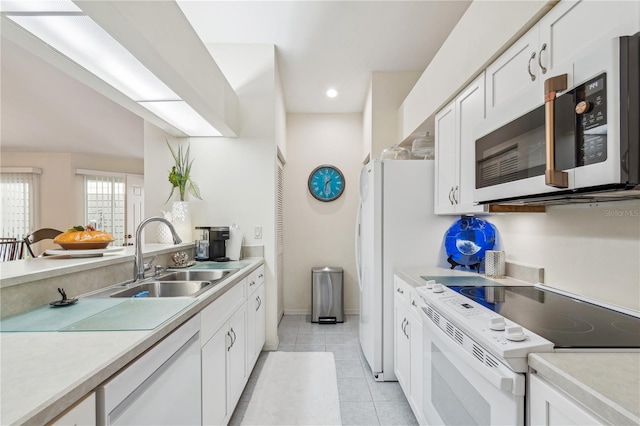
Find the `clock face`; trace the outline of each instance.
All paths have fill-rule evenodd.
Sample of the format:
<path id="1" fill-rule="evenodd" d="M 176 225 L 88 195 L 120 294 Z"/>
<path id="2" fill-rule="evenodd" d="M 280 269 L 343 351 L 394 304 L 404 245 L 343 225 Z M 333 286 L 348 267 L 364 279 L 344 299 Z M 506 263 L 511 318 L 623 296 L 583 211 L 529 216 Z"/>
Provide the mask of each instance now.
<path id="1" fill-rule="evenodd" d="M 308 184 L 309 190 L 314 197 L 321 201 L 333 201 L 342 195 L 345 187 L 345 180 L 341 171 L 336 167 L 329 165 L 322 165 L 313 170 L 309 177 Z"/>

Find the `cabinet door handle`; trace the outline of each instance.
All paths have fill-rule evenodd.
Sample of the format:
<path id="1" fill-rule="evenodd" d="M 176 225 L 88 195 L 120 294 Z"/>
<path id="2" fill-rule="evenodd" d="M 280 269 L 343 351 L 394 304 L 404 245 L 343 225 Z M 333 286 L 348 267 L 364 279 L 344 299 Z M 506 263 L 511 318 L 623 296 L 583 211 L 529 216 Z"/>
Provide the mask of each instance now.
<path id="1" fill-rule="evenodd" d="M 456 185 L 452 192 L 453 196 L 453 201 L 455 201 L 451 204 L 458 204 L 459 202 L 457 198 L 456 199 L 456 194 L 458 190 L 459 187 L 457 186 Z"/>
<path id="2" fill-rule="evenodd" d="M 406 320 L 406 318 L 404 318 L 401 325 L 401 329 L 403 332 L 404 334 L 404 328 Z"/>
<path id="3" fill-rule="evenodd" d="M 556 170 L 555 165 L 555 105 L 556 93 L 567 89 L 567 74 L 563 74 L 545 79 L 544 86 L 545 118 L 546 148 L 546 158 L 545 185 L 560 188 L 568 188 L 568 173 L 563 171 Z"/>
<path id="4" fill-rule="evenodd" d="M 251 286 L 255 285 L 255 280 L 253 281 L 251 281 L 249 285 Z"/>
<path id="5" fill-rule="evenodd" d="M 409 339 L 409 334 L 407 332 L 407 326 L 411 325 L 410 324 L 408 320 L 407 319 L 405 326 L 403 330 L 406 338 Z"/>
<path id="6" fill-rule="evenodd" d="M 256 311 L 258 311 L 261 305 L 261 299 L 258 295 L 256 298 L 257 304 L 258 302 L 256 309 Z"/>
<path id="7" fill-rule="evenodd" d="M 541 70 L 542 74 L 546 74 L 547 70 L 547 68 L 542 65 L 542 52 L 546 50 L 548 44 L 544 43 L 541 48 L 538 55 L 538 64 Z"/>
<path id="8" fill-rule="evenodd" d="M 451 187 L 449 192 L 448 197 L 449 200 L 451 205 L 455 204 L 454 203 L 452 199 L 452 193 L 454 189 L 452 188 L 454 187 Z"/>
<path id="9" fill-rule="evenodd" d="M 414 299 L 413 301 L 412 299 L 411 304 L 416 307 L 417 307 L 417 305 Z"/>
<path id="10" fill-rule="evenodd" d="M 227 335 L 229 338 L 229 342 L 230 342 L 227 348 L 227 351 L 229 351 L 233 345 L 233 340 L 230 332 L 228 330 Z"/>
<path id="11" fill-rule="evenodd" d="M 230 332 L 234 335 L 230 337 L 232 338 L 231 344 L 231 347 L 234 346 L 236 340 L 236 336 L 237 337 L 235 332 L 232 327 L 230 330 Z"/>
<path id="12" fill-rule="evenodd" d="M 536 80 L 536 76 L 531 72 L 531 63 L 536 57 L 536 53 L 534 52 L 532 52 L 531 56 L 528 62 L 527 70 L 529 75 L 530 75 L 531 81 L 535 81 Z"/>
<path id="13" fill-rule="evenodd" d="M 399 293 L 402 294 L 404 294 L 404 291 L 400 288 L 399 287 L 395 290 Z"/>

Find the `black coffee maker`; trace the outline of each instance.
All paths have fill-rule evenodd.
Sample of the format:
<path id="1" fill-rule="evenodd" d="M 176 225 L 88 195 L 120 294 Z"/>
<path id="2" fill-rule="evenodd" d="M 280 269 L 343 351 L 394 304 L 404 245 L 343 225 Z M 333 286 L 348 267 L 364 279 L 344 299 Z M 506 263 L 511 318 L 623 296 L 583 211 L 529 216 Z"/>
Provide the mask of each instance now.
<path id="1" fill-rule="evenodd" d="M 196 227 L 196 229 L 204 230 L 208 230 L 209 240 L 209 255 L 208 260 L 220 262 L 225 262 L 231 260 L 226 255 L 226 240 L 228 240 L 230 235 L 228 226 L 218 226 L 214 227 Z M 206 259 L 197 259 L 201 261 Z"/>

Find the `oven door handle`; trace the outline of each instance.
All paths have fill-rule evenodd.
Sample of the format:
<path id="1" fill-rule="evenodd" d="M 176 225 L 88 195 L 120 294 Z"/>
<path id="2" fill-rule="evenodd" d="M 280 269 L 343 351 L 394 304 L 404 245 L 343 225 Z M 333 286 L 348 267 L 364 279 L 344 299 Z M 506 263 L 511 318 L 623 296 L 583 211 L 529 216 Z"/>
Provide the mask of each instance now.
<path id="1" fill-rule="evenodd" d="M 423 328 L 428 328 L 435 339 L 444 345 L 463 362 L 471 367 L 492 385 L 496 388 L 504 392 L 510 392 L 516 396 L 523 396 L 525 391 L 524 379 L 521 374 L 516 373 L 510 370 L 506 367 L 490 367 L 485 364 L 464 350 L 438 327 L 423 311 L 422 314 L 423 324 Z"/>
<path id="2" fill-rule="evenodd" d="M 545 119 L 546 149 L 546 160 L 545 185 L 560 188 L 568 188 L 568 173 L 561 171 L 555 170 L 555 101 L 557 92 L 559 92 L 567 89 L 567 74 L 562 74 L 545 80 L 544 85 Z"/>

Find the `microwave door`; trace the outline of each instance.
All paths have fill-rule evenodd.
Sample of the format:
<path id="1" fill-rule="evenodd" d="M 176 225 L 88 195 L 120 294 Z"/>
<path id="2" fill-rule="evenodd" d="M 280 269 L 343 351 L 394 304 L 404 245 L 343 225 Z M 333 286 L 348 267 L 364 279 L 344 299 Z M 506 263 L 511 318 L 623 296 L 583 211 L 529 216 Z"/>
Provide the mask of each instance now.
<path id="1" fill-rule="evenodd" d="M 487 130 L 486 124 L 477 127 L 477 133 L 486 135 L 476 139 L 476 188 L 474 192 L 474 201 L 481 203 L 519 198 L 534 194 L 542 194 L 558 192 L 566 189 L 547 186 L 545 182 L 546 154 L 545 123 L 544 104 L 512 121 L 502 125 L 493 131 Z M 571 111 L 573 107 L 572 100 L 562 96 L 557 99 L 556 118 L 556 156 L 558 160 L 555 166 L 560 169 L 572 169 L 575 155 L 565 153 L 573 151 L 572 138 L 572 118 L 568 125 L 563 113 L 567 109 L 564 105 L 568 103 Z M 572 188 L 574 179 L 573 171 L 568 171 L 569 188 Z"/>

